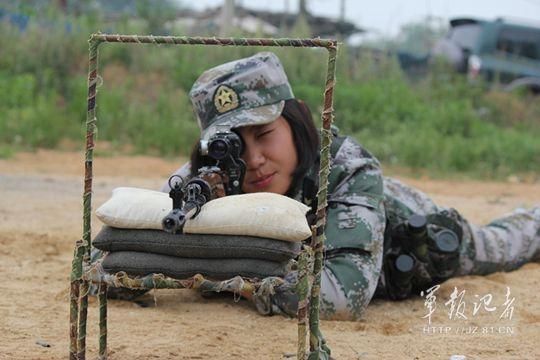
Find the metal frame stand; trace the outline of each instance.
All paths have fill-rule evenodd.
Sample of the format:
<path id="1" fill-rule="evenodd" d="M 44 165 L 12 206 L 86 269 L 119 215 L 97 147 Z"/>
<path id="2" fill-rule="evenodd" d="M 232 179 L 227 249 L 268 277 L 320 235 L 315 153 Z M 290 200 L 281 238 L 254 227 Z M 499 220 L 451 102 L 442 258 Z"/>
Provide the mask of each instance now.
<path id="1" fill-rule="evenodd" d="M 199 288 L 206 285 L 204 278 L 197 275 L 190 279 L 181 280 L 168 278 L 160 274 L 150 275 L 142 279 L 129 277 L 125 274 L 117 274 L 113 277 L 95 276 L 90 263 L 91 239 L 91 204 L 92 194 L 94 137 L 97 128 L 96 107 L 96 90 L 98 79 L 98 48 L 101 43 L 116 43 L 186 45 L 253 46 L 282 47 L 319 47 L 328 49 L 328 63 L 322 117 L 322 132 L 321 163 L 319 175 L 317 222 L 313 229 L 311 248 L 303 252 L 300 257 L 300 278 L 298 292 L 300 296 L 298 315 L 298 359 L 306 359 L 308 355 L 306 347 L 307 332 L 309 327 L 309 359 L 318 359 L 326 347 L 319 328 L 319 301 L 321 270 L 323 265 L 324 227 L 326 219 L 327 191 L 329 169 L 330 149 L 332 138 L 330 128 L 333 121 L 333 93 L 335 85 L 335 73 L 338 43 L 334 40 L 308 39 L 228 38 L 118 35 L 96 33 L 89 38 L 89 64 L 86 133 L 86 142 L 83 205 L 83 239 L 76 241 L 70 281 L 70 359 L 86 359 L 86 333 L 89 285 L 91 281 L 99 286 L 98 296 L 99 304 L 99 359 L 107 359 L 107 285 L 146 289 L 161 288 Z M 259 284 L 241 283 L 242 290 L 254 293 Z"/>

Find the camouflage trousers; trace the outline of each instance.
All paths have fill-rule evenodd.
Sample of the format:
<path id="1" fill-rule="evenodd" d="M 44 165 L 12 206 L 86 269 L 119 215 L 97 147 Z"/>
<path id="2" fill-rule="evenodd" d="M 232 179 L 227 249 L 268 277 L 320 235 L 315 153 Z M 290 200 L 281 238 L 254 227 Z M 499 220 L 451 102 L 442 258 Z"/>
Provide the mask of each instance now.
<path id="1" fill-rule="evenodd" d="M 394 179 L 384 178 L 384 192 L 386 196 L 396 199 L 416 214 L 425 215 L 445 212 L 450 214 L 463 230 L 459 256 L 459 267 L 455 275 L 483 275 L 499 271 L 511 271 L 530 261 L 539 260 L 540 254 L 540 206 L 530 210 L 519 209 L 484 226 L 473 225 L 463 218 L 454 210 L 438 206 L 425 194 Z M 338 255 L 331 255 L 326 258 L 321 278 L 321 317 L 326 319 L 345 320 L 356 320 L 360 318 L 374 295 L 377 281 L 381 275 L 382 257 L 379 250 L 368 253 L 356 253 L 342 249 Z M 297 298 L 294 293 L 295 273 L 291 273 L 286 276 L 286 284 L 278 288 L 270 301 L 271 305 L 265 313 L 284 313 L 292 316 L 296 315 Z"/>
<path id="2" fill-rule="evenodd" d="M 457 219 L 463 230 L 463 236 L 460 251 L 460 266 L 457 275 L 483 275 L 499 271 L 510 271 L 518 268 L 529 261 L 537 260 L 540 255 L 540 206 L 529 210 L 517 209 L 510 213 L 483 226 L 474 225 L 461 217 Z M 416 213 L 424 215 L 443 211 L 448 209 L 438 206 L 425 194 L 394 179 L 385 178 L 385 193 L 394 196 Z"/>

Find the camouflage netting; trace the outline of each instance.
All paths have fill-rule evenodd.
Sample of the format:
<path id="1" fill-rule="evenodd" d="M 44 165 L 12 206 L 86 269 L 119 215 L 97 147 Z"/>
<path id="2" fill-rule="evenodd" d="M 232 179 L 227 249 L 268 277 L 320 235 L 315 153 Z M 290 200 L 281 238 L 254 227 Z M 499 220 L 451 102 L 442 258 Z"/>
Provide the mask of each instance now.
<path id="1" fill-rule="evenodd" d="M 97 33 L 89 38 L 89 64 L 87 110 L 87 120 L 83 208 L 83 236 L 76 243 L 72 265 L 70 301 L 70 359 L 84 359 L 86 355 L 86 326 L 89 286 L 90 282 L 98 283 L 99 317 L 99 359 L 107 359 L 107 286 L 119 286 L 131 288 L 153 289 L 158 288 L 175 288 L 208 289 L 212 291 L 230 291 L 236 294 L 250 295 L 258 308 L 269 305 L 258 303 L 257 299 L 268 298 L 267 294 L 273 294 L 274 288 L 283 282 L 282 278 L 272 277 L 258 281 L 237 277 L 223 281 L 211 281 L 198 274 L 188 279 L 173 279 L 160 274 L 154 274 L 142 277 L 131 277 L 122 272 L 112 275 L 103 271 L 99 264 L 90 265 L 91 237 L 91 210 L 93 167 L 94 136 L 97 130 L 96 103 L 98 77 L 98 49 L 100 44 L 105 42 L 118 43 L 188 45 L 255 46 L 284 47 L 319 47 L 328 49 L 328 66 L 324 96 L 324 103 L 322 115 L 322 132 L 321 161 L 319 180 L 317 223 L 312 229 L 313 233 L 311 247 L 301 253 L 299 259 L 299 278 L 297 292 L 299 296 L 298 317 L 298 359 L 322 359 L 329 358 L 329 349 L 326 345 L 319 328 L 319 299 L 321 272 L 323 264 L 324 228 L 326 217 L 325 213 L 328 181 L 331 138 L 330 126 L 333 120 L 333 94 L 335 83 L 335 72 L 337 49 L 337 42 L 333 40 L 313 39 L 270 39 L 214 38 L 159 36 L 115 35 Z M 310 346 L 309 353 L 306 348 L 308 330 Z"/>
<path id="2" fill-rule="evenodd" d="M 250 294 L 257 295 L 258 290 L 266 292 L 273 292 L 273 287 L 282 284 L 283 280 L 278 277 L 268 277 L 261 280 L 250 279 L 238 276 L 222 281 L 207 279 L 202 274 L 197 274 L 189 278 L 183 279 L 177 279 L 166 276 L 162 274 L 153 274 L 139 277 L 135 276 L 130 276 L 125 272 L 119 272 L 112 274 L 105 271 L 99 261 L 90 265 L 83 275 L 83 280 L 114 287 L 124 287 L 132 289 L 193 289 L 205 292 L 230 292 L 237 295 Z M 258 295 L 263 295 L 259 291 Z"/>

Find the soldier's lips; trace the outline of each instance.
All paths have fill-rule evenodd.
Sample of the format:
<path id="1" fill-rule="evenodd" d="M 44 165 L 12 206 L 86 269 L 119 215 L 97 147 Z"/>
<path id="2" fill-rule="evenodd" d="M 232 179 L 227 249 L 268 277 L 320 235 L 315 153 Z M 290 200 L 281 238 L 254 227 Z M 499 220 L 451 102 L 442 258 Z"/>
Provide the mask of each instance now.
<path id="1" fill-rule="evenodd" d="M 264 175 L 252 181 L 249 181 L 249 184 L 254 187 L 258 189 L 262 189 L 265 188 L 270 185 L 276 173 L 276 172 L 273 173 L 268 175 Z"/>

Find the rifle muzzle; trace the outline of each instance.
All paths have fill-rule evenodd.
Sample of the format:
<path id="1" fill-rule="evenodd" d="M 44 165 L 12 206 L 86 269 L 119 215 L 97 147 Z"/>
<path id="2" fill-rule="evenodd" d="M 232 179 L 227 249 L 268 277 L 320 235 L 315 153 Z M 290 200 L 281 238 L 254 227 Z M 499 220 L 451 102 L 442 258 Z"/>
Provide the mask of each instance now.
<path id="1" fill-rule="evenodd" d="M 186 214 L 180 209 L 173 209 L 167 216 L 163 218 L 162 223 L 162 227 L 164 231 L 174 234 L 174 233 L 181 232 L 186 221 Z"/>

